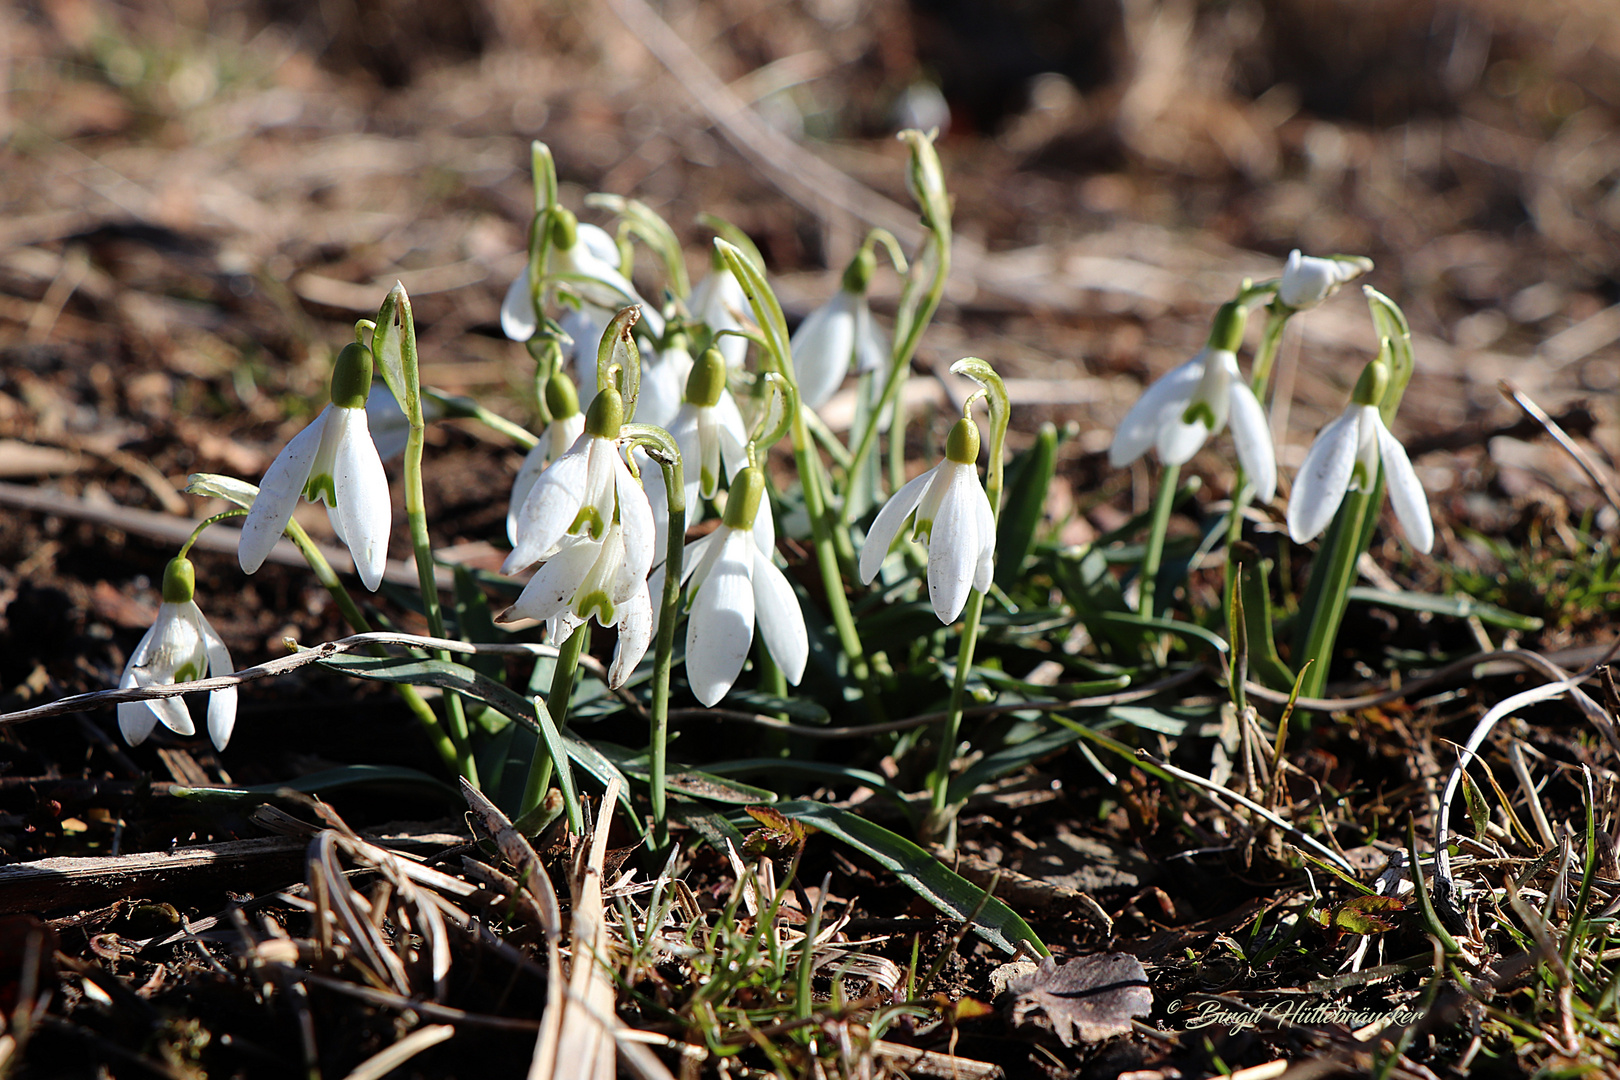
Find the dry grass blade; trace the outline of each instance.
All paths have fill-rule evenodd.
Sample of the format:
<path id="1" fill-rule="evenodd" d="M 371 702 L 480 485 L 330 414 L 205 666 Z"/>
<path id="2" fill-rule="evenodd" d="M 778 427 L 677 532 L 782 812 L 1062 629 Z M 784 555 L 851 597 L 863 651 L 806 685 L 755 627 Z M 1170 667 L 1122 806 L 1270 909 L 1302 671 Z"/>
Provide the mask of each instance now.
<path id="1" fill-rule="evenodd" d="M 348 1074 L 345 1080 L 378 1080 L 402 1065 L 412 1057 L 452 1037 L 455 1031 L 453 1025 L 433 1025 L 419 1029 L 370 1058 Z"/>
<path id="2" fill-rule="evenodd" d="M 1527 395 L 1505 380 L 1498 383 L 1500 391 L 1532 419 L 1541 425 L 1560 447 L 1570 456 L 1599 490 L 1612 507 L 1620 513 L 1620 494 L 1606 470 L 1581 447 L 1571 437 L 1552 417 Z"/>
<path id="3" fill-rule="evenodd" d="M 579 845 L 571 885 L 573 907 L 570 940 L 572 963 L 566 999 L 548 1001 L 547 1014 L 559 1009 L 562 1014 L 555 1058 L 549 1064 L 542 1061 L 538 1050 L 529 1075 L 532 1080 L 611 1080 L 615 1071 L 615 1042 L 609 1019 L 614 1013 L 615 993 L 609 967 L 605 964 L 608 929 L 602 892 L 607 839 L 618 788 L 617 778 L 610 780 L 588 843 Z"/>
<path id="4" fill-rule="evenodd" d="M 401 959 L 389 946 L 372 920 L 373 908 L 370 902 L 350 884 L 337 858 L 338 833 L 327 829 L 311 842 L 309 857 L 309 886 L 317 904 L 317 920 L 321 923 L 332 922 L 343 934 L 349 946 L 356 951 L 361 968 L 376 985 L 402 995 L 410 995 L 409 979 Z"/>

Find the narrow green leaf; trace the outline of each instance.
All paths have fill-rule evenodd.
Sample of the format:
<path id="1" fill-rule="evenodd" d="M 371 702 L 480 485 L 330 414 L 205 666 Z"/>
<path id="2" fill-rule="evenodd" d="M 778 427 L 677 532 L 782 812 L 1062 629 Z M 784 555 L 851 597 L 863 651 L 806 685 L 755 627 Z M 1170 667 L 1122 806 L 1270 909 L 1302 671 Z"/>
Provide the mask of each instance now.
<path id="1" fill-rule="evenodd" d="M 1199 640 L 1223 655 L 1230 652 L 1230 647 L 1225 640 L 1213 632 L 1191 623 L 1166 617 L 1158 618 L 1147 618 L 1131 613 L 1102 613 L 1095 617 L 1106 623 L 1123 626 L 1132 626 L 1169 632 Z"/>
<path id="2" fill-rule="evenodd" d="M 458 791 L 431 775 L 412 768 L 397 766 L 351 765 L 303 775 L 286 781 L 248 786 L 221 786 L 191 787 L 177 785 L 163 790 L 166 794 L 184 799 L 214 800 L 257 799 L 287 789 L 309 794 L 320 794 L 357 788 L 423 790 L 442 795 L 456 804 L 462 801 Z"/>
<path id="3" fill-rule="evenodd" d="M 782 714 L 793 719 L 823 725 L 830 723 L 831 718 L 827 709 L 815 701 L 801 698 L 783 698 L 757 691 L 747 690 L 733 690 L 725 696 L 727 706 L 769 714 Z"/>
<path id="4" fill-rule="evenodd" d="M 1008 467 L 1005 499 L 997 531 L 995 584 L 1008 591 L 1020 580 L 1024 563 L 1033 549 L 1048 493 L 1055 474 L 1059 435 L 1054 424 L 1047 422 L 1042 424 L 1033 445 L 1018 455 Z"/>
<path id="5" fill-rule="evenodd" d="M 1460 774 L 1465 802 L 1475 838 L 1485 840 L 1489 818 L 1489 809 L 1479 788 L 1464 768 Z"/>
<path id="6" fill-rule="evenodd" d="M 1479 601 L 1465 595 L 1448 596 L 1410 591 L 1393 592 L 1360 586 L 1348 589 L 1348 600 L 1404 610 L 1432 613 L 1460 618 L 1476 617 L 1486 624 L 1524 632 L 1539 630 L 1544 624 L 1540 618 L 1518 614 L 1492 604 Z"/>
<path id="7" fill-rule="evenodd" d="M 1296 682 L 1294 674 L 1281 659 L 1276 647 L 1269 587 L 1270 560 L 1262 559 L 1253 545 L 1240 541 L 1234 548 L 1235 561 L 1239 568 L 1240 592 L 1249 647 L 1248 665 L 1252 674 L 1272 689 L 1287 690 Z"/>
<path id="8" fill-rule="evenodd" d="M 986 900 L 985 891 L 956 874 L 926 851 L 910 841 L 851 812 L 809 801 L 795 801 L 777 804 L 774 808 L 789 818 L 813 826 L 871 858 L 938 909 L 958 919 L 966 919 L 983 903 L 974 931 L 1005 953 L 1014 954 L 1023 943 L 1041 957 L 1050 953 L 1027 923 L 1002 901 L 992 896 Z"/>
<path id="9" fill-rule="evenodd" d="M 1054 754 L 1079 741 L 1083 736 L 1071 730 L 1055 729 L 983 757 L 952 780 L 948 788 L 947 801 L 954 804 L 968 798 L 980 785 L 991 782 Z"/>

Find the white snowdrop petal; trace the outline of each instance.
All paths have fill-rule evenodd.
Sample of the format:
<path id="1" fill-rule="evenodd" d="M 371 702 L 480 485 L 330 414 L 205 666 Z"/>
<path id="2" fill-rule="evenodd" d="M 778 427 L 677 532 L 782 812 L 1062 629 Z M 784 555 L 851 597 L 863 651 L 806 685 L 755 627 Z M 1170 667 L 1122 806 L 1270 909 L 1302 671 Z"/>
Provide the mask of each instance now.
<path id="1" fill-rule="evenodd" d="M 726 535 L 720 545 L 716 559 L 693 599 L 688 624 L 685 672 L 695 696 L 706 706 L 712 706 L 728 692 L 742 669 L 752 643 L 755 617 L 754 591 L 751 576 L 755 552 L 752 539 L 747 533 L 722 527 Z"/>
<path id="2" fill-rule="evenodd" d="M 1238 457 L 1253 483 L 1260 501 L 1269 502 L 1275 495 L 1277 476 L 1275 452 L 1268 422 L 1263 408 L 1247 383 L 1237 378 L 1230 386 L 1231 424 L 1233 438 Z"/>
<path id="3" fill-rule="evenodd" d="M 861 295 L 856 308 L 856 335 L 854 363 L 857 373 L 864 374 L 886 369 L 890 358 L 890 347 L 886 336 L 871 314 L 867 296 Z"/>
<path id="4" fill-rule="evenodd" d="M 747 465 L 747 452 L 748 430 L 733 395 L 725 389 L 713 410 L 722 461 L 729 479 L 734 479 Z"/>
<path id="5" fill-rule="evenodd" d="M 612 457 L 613 475 L 625 551 L 625 564 L 634 577 L 644 579 L 652 566 L 655 552 L 657 527 L 646 491 L 633 475 L 619 453 L 613 452 Z M 642 468 L 659 472 L 658 466 L 649 460 Z"/>
<path id="6" fill-rule="evenodd" d="M 937 616 L 946 624 L 953 623 L 961 612 L 975 578 L 979 561 L 979 526 L 970 488 L 978 486 L 978 478 L 973 465 L 957 464 L 951 471 L 947 491 L 939 506 L 930 537 L 927 575 L 930 600 Z"/>
<path id="7" fill-rule="evenodd" d="M 529 276 L 527 267 L 512 282 L 505 294 L 500 311 L 500 321 L 503 333 L 511 340 L 521 342 L 529 340 L 538 328 L 529 283 Z"/>
<path id="8" fill-rule="evenodd" d="M 978 549 L 973 588 L 980 593 L 988 593 L 992 579 L 996 536 L 996 525 L 991 506 L 982 486 L 975 482 L 974 493 L 970 497 L 973 504 L 978 533 Z"/>
<path id="9" fill-rule="evenodd" d="M 118 703 L 117 716 L 120 731 L 128 745 L 135 746 L 147 739 L 159 722 L 159 716 L 151 707 L 151 703 L 146 701 Z"/>
<path id="10" fill-rule="evenodd" d="M 641 582 L 639 590 L 622 606 L 618 623 L 618 639 L 610 668 L 608 681 L 610 688 L 616 689 L 622 686 L 642 660 L 652 640 L 653 628 L 653 615 L 648 583 Z"/>
<path id="11" fill-rule="evenodd" d="M 819 408 L 837 391 L 847 373 L 855 345 L 855 320 L 851 294 L 841 290 L 831 300 L 808 315 L 793 336 L 790 345 L 801 402 L 813 409 Z"/>
<path id="12" fill-rule="evenodd" d="M 152 699 L 148 704 L 161 722 L 172 731 L 183 736 L 190 736 L 195 734 L 194 724 L 182 696 Z"/>
<path id="13" fill-rule="evenodd" d="M 238 698 L 236 686 L 210 692 L 207 719 L 209 736 L 217 750 L 223 751 L 228 743 L 233 730 L 236 717 Z M 199 609 L 196 614 L 197 625 L 203 639 L 208 660 L 208 671 L 210 678 L 231 674 L 235 668 L 224 641 Z"/>
<path id="14" fill-rule="evenodd" d="M 706 499 L 713 499 L 718 491 L 720 476 L 720 445 L 712 408 L 699 406 L 696 410 L 696 426 L 699 455 L 695 458 L 682 463 L 689 465 L 697 465 L 700 483 L 700 494 Z"/>
<path id="15" fill-rule="evenodd" d="M 718 557 L 721 544 L 726 534 L 726 530 L 722 527 L 686 545 L 682 560 L 681 583 L 684 585 L 691 582 L 695 588 L 704 580 L 714 560 Z"/>
<path id="16" fill-rule="evenodd" d="M 508 542 L 515 546 L 518 538 L 518 511 L 546 467 L 549 447 L 543 438 L 538 444 L 527 453 L 513 481 L 506 519 Z"/>
<path id="17" fill-rule="evenodd" d="M 552 618 L 571 603 L 580 584 L 599 556 L 601 547 L 599 543 L 581 540 L 569 543 L 540 566 L 511 607 L 498 618 L 496 622 L 508 622 L 523 618 L 542 621 Z"/>
<path id="18" fill-rule="evenodd" d="M 768 557 L 774 555 L 776 536 L 773 512 L 769 495 L 763 493 L 752 531 L 758 549 Z"/>
<path id="19" fill-rule="evenodd" d="M 879 511 L 863 543 L 859 561 L 859 571 L 863 584 L 870 584 L 880 568 L 902 527 L 917 507 L 930 483 L 940 466 L 936 466 L 908 482 L 895 492 Z"/>
<path id="20" fill-rule="evenodd" d="M 381 460 L 368 432 L 365 412 L 361 409 L 338 408 L 329 423 L 341 424 L 334 468 L 334 484 L 337 500 L 336 513 L 342 524 L 343 538 L 353 557 L 358 575 L 368 590 L 375 591 L 380 584 L 386 564 L 388 542 L 391 526 L 391 503 L 386 475 Z"/>
<path id="21" fill-rule="evenodd" d="M 288 442 L 269 467 L 260 482 L 258 494 L 243 524 L 238 549 L 239 564 L 245 573 L 255 573 L 283 534 L 306 484 L 327 422 L 334 407 L 329 404 L 311 424 Z"/>
<path id="22" fill-rule="evenodd" d="M 546 469 L 531 490 L 518 512 L 518 539 L 503 565 L 502 572 L 509 575 L 534 564 L 565 535 L 578 513 L 586 490 L 591 437 L 582 435 L 568 452 Z"/>
<path id="23" fill-rule="evenodd" d="M 1290 537 L 1297 543 L 1304 543 L 1321 534 L 1336 513 L 1347 491 L 1356 456 L 1359 420 L 1357 407 L 1353 406 L 1322 429 L 1310 448 L 1295 480 L 1286 515 Z"/>
<path id="24" fill-rule="evenodd" d="M 1374 409 L 1373 418 L 1386 484 L 1392 506 L 1413 547 L 1421 553 L 1428 554 L 1432 549 L 1434 538 L 1433 524 L 1427 497 L 1402 445 L 1385 426 L 1380 415 Z"/>
<path id="25" fill-rule="evenodd" d="M 772 659 L 782 671 L 790 684 L 797 685 L 802 677 L 808 655 L 808 638 L 802 610 L 790 583 L 767 555 L 756 549 L 751 552 L 754 561 L 753 582 L 756 618 L 761 637 Z"/>
<path id="26" fill-rule="evenodd" d="M 1180 418 L 1204 374 L 1203 358 L 1199 356 L 1173 369 L 1148 387 L 1119 424 L 1109 450 L 1110 465 L 1117 468 L 1128 465 L 1154 446 L 1160 430 L 1170 420 Z"/>

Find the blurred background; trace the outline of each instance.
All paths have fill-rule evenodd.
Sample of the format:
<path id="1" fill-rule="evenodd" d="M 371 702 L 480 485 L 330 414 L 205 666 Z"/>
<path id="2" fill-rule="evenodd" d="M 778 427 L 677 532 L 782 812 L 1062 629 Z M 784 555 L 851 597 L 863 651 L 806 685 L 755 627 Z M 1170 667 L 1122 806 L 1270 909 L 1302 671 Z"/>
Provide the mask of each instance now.
<path id="1" fill-rule="evenodd" d="M 499 296 L 520 266 L 530 208 L 529 140 L 552 145 L 570 207 L 597 190 L 641 197 L 688 238 L 694 275 L 706 264 L 702 209 L 733 220 L 759 242 L 794 319 L 821 301 L 869 225 L 914 231 L 896 129 L 937 125 L 961 239 L 952 291 L 917 360 L 923 371 L 977 353 L 1009 374 L 1022 432 L 1047 419 L 1077 423 L 1050 508 L 1066 539 L 1082 542 L 1144 501 L 1148 474 L 1109 471 L 1101 453 L 1140 387 L 1199 347 L 1213 308 L 1246 276 L 1274 276 L 1290 249 L 1369 254 L 1378 268 L 1367 280 L 1405 306 L 1417 333 L 1419 372 L 1399 421 L 1448 534 L 1556 528 L 1595 502 L 1586 482 L 1497 391 L 1508 377 L 1581 435 L 1610 447 L 1620 339 L 1620 9 L 1610 0 L 846 0 L 603 0 L 563 2 L 19 0 L 0 11 L 0 476 L 92 503 L 191 513 L 175 486 L 200 469 L 254 477 L 323 398 L 330 354 L 398 277 L 411 291 L 424 338 L 424 382 L 479 396 L 522 422 L 531 363 L 497 328 Z M 1316 428 L 1338 410 L 1375 341 L 1362 299 L 1353 288 L 1293 323 L 1279 370 L 1284 484 Z M 93 583 L 115 573 L 124 540 L 8 516 L 0 526 L 0 599 L 57 579 L 89 624 L 145 625 Z M 477 560 L 496 542 L 516 453 L 473 427 L 436 427 L 428 476 L 438 542 Z M 227 636 L 249 653 L 277 642 L 296 603 L 247 585 L 222 558 L 217 587 L 243 590 Z M 874 288 L 880 315 L 891 309 L 897 282 L 884 270 Z M 1213 443 L 1201 469 L 1219 491 L 1224 443 Z"/>

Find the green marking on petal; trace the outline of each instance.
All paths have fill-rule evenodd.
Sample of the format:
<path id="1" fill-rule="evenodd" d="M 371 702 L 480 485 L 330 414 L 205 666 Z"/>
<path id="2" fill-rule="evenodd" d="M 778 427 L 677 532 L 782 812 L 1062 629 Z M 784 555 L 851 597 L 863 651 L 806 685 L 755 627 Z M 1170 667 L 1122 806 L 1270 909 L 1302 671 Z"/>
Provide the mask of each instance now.
<path id="1" fill-rule="evenodd" d="M 586 530 L 591 539 L 596 540 L 601 538 L 605 524 L 600 514 L 594 506 L 582 506 L 568 530 L 571 535 L 578 535 L 582 528 Z"/>
<path id="2" fill-rule="evenodd" d="M 576 596 L 573 614 L 582 619 L 589 618 L 594 610 L 599 625 L 608 626 L 613 622 L 615 606 L 606 592 L 599 588 Z"/>
<path id="3" fill-rule="evenodd" d="M 334 478 L 329 474 L 312 474 L 305 485 L 304 496 L 309 502 L 316 502 L 324 499 L 329 507 L 336 509 L 337 503 Z"/>
<path id="4" fill-rule="evenodd" d="M 1371 479 L 1364 464 L 1358 460 L 1354 465 L 1348 486 L 1349 490 L 1360 491 L 1371 491 Z"/>
<path id="5" fill-rule="evenodd" d="M 931 519 L 925 520 L 918 518 L 913 525 L 912 541 L 927 545 L 931 539 L 931 531 L 934 523 Z"/>
<path id="6" fill-rule="evenodd" d="M 174 675 L 173 682 L 185 682 L 194 681 L 202 677 L 201 673 L 195 665 L 188 661 L 177 669 Z"/>
<path id="7" fill-rule="evenodd" d="M 1212 408 L 1204 401 L 1194 401 L 1188 406 L 1182 417 L 1182 423 L 1189 425 L 1202 422 L 1206 428 L 1213 431 L 1215 424 L 1215 418 Z"/>

